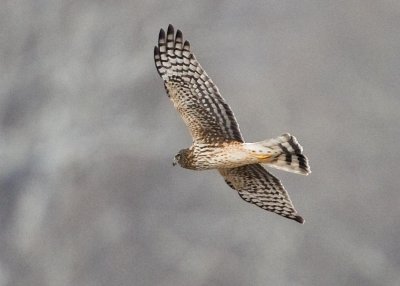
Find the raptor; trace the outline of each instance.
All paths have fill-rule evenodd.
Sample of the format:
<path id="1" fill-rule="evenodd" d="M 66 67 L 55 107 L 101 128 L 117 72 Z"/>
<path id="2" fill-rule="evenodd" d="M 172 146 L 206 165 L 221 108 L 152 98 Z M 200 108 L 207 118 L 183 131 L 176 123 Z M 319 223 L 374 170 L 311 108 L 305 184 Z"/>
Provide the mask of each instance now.
<path id="1" fill-rule="evenodd" d="M 250 143 L 244 141 L 233 112 L 220 93 L 217 87 L 201 66 L 192 52 L 189 42 L 183 40 L 182 32 L 178 30 L 174 32 L 174 27 L 170 24 L 166 32 L 161 28 L 159 35 L 158 44 L 154 49 L 155 66 L 164 83 L 167 94 L 187 126 L 193 139 L 193 145 L 186 149 L 180 150 L 175 157 L 174 164 L 178 163 L 181 167 L 193 170 L 203 170 L 216 169 L 221 174 L 228 186 L 237 191 L 242 199 L 263 209 L 296 221 L 304 224 L 304 219 L 297 213 L 288 194 L 279 180 L 265 169 L 263 165 L 299 174 L 307 175 L 311 173 L 307 158 L 303 153 L 303 149 L 294 136 L 286 133 L 276 138 Z"/>

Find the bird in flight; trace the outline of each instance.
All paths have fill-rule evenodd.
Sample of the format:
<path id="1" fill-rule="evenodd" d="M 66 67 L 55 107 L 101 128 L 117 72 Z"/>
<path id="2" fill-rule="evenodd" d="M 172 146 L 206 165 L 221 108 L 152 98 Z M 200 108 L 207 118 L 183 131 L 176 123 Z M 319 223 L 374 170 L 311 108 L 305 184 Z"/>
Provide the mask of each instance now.
<path id="1" fill-rule="evenodd" d="M 304 219 L 298 214 L 280 180 L 267 171 L 261 164 L 271 167 L 299 174 L 307 175 L 311 173 L 307 158 L 302 154 L 303 149 L 295 137 L 287 133 L 273 139 L 269 139 L 253 143 L 244 142 L 239 126 L 231 109 L 219 92 L 217 87 L 201 66 L 192 52 L 188 41 L 184 41 L 180 30 L 174 31 L 174 27 L 169 24 L 167 33 L 161 28 L 159 35 L 158 44 L 154 49 L 154 57 L 156 69 L 163 80 L 167 94 L 187 126 L 193 139 L 192 147 L 180 150 L 174 159 L 174 166 L 178 163 L 181 167 L 193 170 L 202 170 L 217 169 L 224 179 L 228 186 L 237 191 L 242 199 L 263 209 L 296 221 L 304 224 Z"/>

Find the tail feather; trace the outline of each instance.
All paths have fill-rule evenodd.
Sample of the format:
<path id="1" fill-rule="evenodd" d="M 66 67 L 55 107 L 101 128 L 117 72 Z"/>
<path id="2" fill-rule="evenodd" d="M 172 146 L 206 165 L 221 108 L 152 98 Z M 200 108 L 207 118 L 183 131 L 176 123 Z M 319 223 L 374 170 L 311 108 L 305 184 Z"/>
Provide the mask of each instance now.
<path id="1" fill-rule="evenodd" d="M 267 164 L 272 167 L 286 171 L 300 174 L 307 175 L 311 173 L 307 157 L 302 154 L 303 150 L 302 146 L 300 145 L 295 137 L 289 134 L 284 134 L 276 138 L 267 140 L 262 142 L 264 146 L 269 148 L 273 150 L 274 155 Z"/>

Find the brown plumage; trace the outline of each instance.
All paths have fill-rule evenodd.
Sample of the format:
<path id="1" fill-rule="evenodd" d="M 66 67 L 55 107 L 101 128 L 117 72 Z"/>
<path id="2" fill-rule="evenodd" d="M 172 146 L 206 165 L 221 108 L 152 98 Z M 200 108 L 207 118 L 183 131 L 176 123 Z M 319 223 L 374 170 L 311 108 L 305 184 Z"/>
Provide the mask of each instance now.
<path id="1" fill-rule="evenodd" d="M 193 138 L 193 145 L 189 148 L 181 150 L 175 157 L 176 162 L 185 168 L 195 170 L 217 169 L 230 187 L 236 190 L 243 199 L 264 209 L 304 224 L 304 219 L 298 215 L 287 193 L 279 180 L 267 171 L 260 163 L 276 168 L 296 173 L 307 175 L 310 171 L 307 158 L 302 154 L 302 149 L 295 137 L 289 134 L 285 134 L 276 138 L 253 143 L 245 143 L 234 115 L 229 106 L 222 97 L 217 87 L 198 62 L 191 51 L 189 41 L 184 41 L 180 29 L 175 34 L 173 26 L 169 25 L 166 35 L 162 28 L 159 35 L 158 45 L 154 49 L 154 58 L 157 71 L 164 81 L 166 92 L 187 126 Z"/>

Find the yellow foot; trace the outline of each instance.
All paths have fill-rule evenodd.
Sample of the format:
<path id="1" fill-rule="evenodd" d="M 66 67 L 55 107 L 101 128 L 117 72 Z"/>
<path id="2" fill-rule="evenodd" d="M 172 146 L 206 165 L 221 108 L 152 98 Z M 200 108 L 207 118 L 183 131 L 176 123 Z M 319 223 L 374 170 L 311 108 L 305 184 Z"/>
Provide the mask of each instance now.
<path id="1" fill-rule="evenodd" d="M 270 155 L 261 154 L 259 155 L 252 155 L 254 156 L 260 160 L 262 161 L 266 161 L 272 156 Z"/>

